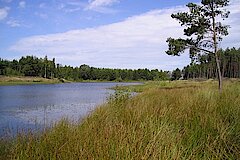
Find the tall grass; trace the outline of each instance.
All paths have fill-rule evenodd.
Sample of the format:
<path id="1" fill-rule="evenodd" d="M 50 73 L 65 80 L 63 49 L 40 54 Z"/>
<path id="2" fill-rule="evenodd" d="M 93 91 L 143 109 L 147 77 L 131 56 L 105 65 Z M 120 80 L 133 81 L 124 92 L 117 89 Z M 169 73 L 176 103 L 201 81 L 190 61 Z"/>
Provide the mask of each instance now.
<path id="1" fill-rule="evenodd" d="M 66 120 L 62 120 L 51 129 L 44 132 L 38 135 L 30 134 L 20 134 L 13 140 L 6 142 L 0 141 L 0 158 L 17 159 L 240 159 L 240 82 L 226 82 L 222 94 L 218 95 L 217 84 L 214 82 L 173 82 L 153 83 L 153 82 L 143 86 L 134 86 L 139 90 L 144 91 L 131 99 L 128 94 L 117 94 L 112 96 L 107 103 L 99 107 L 81 122 L 74 124 Z"/>

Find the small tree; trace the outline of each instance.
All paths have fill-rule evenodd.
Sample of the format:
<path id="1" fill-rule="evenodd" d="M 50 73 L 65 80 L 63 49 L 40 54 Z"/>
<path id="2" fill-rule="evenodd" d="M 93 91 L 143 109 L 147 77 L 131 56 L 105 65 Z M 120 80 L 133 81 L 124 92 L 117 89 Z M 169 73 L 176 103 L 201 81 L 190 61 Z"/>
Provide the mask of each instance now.
<path id="1" fill-rule="evenodd" d="M 173 70 L 172 75 L 172 80 L 179 80 L 181 77 L 181 71 L 178 67 L 176 70 Z"/>
<path id="2" fill-rule="evenodd" d="M 220 62 L 218 52 L 218 47 L 219 41 L 221 41 L 223 36 L 228 35 L 228 30 L 229 26 L 221 24 L 219 16 L 222 19 L 228 18 L 229 12 L 223 8 L 229 4 L 229 0 L 202 0 L 200 5 L 192 3 L 187 4 L 188 9 L 189 7 L 189 12 L 181 12 L 176 14 L 172 14 L 171 17 L 178 20 L 182 26 L 185 26 L 184 33 L 188 38 L 183 39 L 181 38 L 176 39 L 170 38 L 167 39 L 168 47 L 168 51 L 165 52 L 169 55 L 178 56 L 185 51 L 183 50 L 189 49 L 190 57 L 193 61 L 198 55 L 205 54 L 211 54 L 215 56 L 218 74 L 219 88 L 220 93 L 222 89 L 222 77 L 220 67 Z"/>

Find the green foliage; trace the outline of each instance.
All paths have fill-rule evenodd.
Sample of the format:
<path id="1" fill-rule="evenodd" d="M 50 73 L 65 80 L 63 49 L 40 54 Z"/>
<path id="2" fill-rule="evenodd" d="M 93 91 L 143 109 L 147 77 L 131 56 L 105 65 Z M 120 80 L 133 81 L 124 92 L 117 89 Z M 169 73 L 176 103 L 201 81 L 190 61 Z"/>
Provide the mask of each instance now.
<path id="1" fill-rule="evenodd" d="M 168 38 L 167 41 L 169 48 L 166 52 L 169 55 L 175 55 L 179 56 L 185 49 L 189 49 L 190 53 L 190 59 L 191 57 L 194 61 L 194 57 L 201 53 L 207 54 L 215 52 L 211 50 L 214 46 L 215 40 L 220 41 L 222 40 L 222 37 L 228 35 L 228 30 L 229 26 L 223 25 L 220 21 L 216 23 L 216 18 L 220 17 L 224 19 L 227 18 L 230 12 L 222 8 L 228 5 L 229 0 L 202 0 L 200 5 L 192 3 L 187 4 L 188 9 L 189 7 L 189 12 L 181 12 L 171 15 L 171 17 L 179 21 L 182 26 L 185 26 L 184 33 L 188 38 L 183 39 L 181 38 L 176 39 L 172 38 Z M 216 36 L 216 39 L 213 37 Z"/>
<path id="2" fill-rule="evenodd" d="M 99 68 L 91 67 L 85 64 L 84 64 L 79 67 L 63 66 L 59 64 L 55 64 L 55 59 L 49 61 L 46 55 L 44 59 L 31 56 L 27 56 L 21 58 L 18 62 L 17 60 L 9 61 L 0 59 L 0 75 L 6 75 L 10 76 L 13 75 L 36 76 L 53 79 L 54 78 L 64 79 L 72 81 L 94 80 L 101 81 L 128 81 L 151 80 L 163 80 L 168 79 L 168 75 L 165 71 L 154 69 L 156 70 L 142 69 L 135 70 L 127 69 L 117 69 Z"/>
<path id="3" fill-rule="evenodd" d="M 116 89 L 114 94 L 111 94 L 108 98 L 108 103 L 113 106 L 115 107 L 119 107 L 123 105 L 122 104 L 126 102 L 126 100 L 128 100 L 130 98 L 131 94 L 132 93 L 128 90 L 120 90 Z"/>
<path id="4" fill-rule="evenodd" d="M 178 38 L 180 39 L 178 39 L 168 38 L 166 42 L 169 44 L 169 50 L 165 52 L 169 55 L 177 56 L 181 56 L 179 55 L 184 52 L 186 48 L 187 44 L 185 40 L 183 39 Z"/>
<path id="5" fill-rule="evenodd" d="M 172 72 L 172 80 L 179 80 L 181 77 L 181 70 L 178 68 Z"/>
<path id="6" fill-rule="evenodd" d="M 218 42 L 222 41 L 222 37 L 228 35 L 228 30 L 229 26 L 224 25 L 218 20 L 227 18 L 230 12 L 223 8 L 229 4 L 229 0 L 202 0 L 200 5 L 195 4 L 190 2 L 187 6 L 189 8 L 189 12 L 180 12 L 176 14 L 171 14 L 172 18 L 177 19 L 183 27 L 185 25 L 184 33 L 188 38 L 183 39 L 181 38 L 176 39 L 170 38 L 167 39 L 168 47 L 168 51 L 165 52 L 170 55 L 180 55 L 185 49 L 189 49 L 189 55 L 193 62 L 195 62 L 197 56 L 204 54 L 208 55 L 209 54 L 213 54 L 216 60 L 218 80 L 219 84 L 218 86 L 220 94 L 222 90 L 222 75 L 220 66 L 220 62 L 218 52 Z"/>
<path id="7" fill-rule="evenodd" d="M 196 63 L 193 63 L 185 67 L 184 66 L 183 72 L 182 70 L 184 79 L 199 78 L 209 79 L 212 78 L 217 78 L 216 69 L 216 61 L 214 57 L 214 55 L 210 54 L 207 55 L 199 55 Z M 240 78 L 240 48 L 236 49 L 237 48 L 228 48 L 225 50 L 220 50 L 218 51 L 219 57 L 221 61 L 220 66 L 222 73 L 222 77 L 231 78 Z"/>
<path id="8" fill-rule="evenodd" d="M 8 76 L 22 76 L 22 72 L 21 74 L 20 72 L 9 67 L 6 67 L 5 70 L 5 75 Z"/>

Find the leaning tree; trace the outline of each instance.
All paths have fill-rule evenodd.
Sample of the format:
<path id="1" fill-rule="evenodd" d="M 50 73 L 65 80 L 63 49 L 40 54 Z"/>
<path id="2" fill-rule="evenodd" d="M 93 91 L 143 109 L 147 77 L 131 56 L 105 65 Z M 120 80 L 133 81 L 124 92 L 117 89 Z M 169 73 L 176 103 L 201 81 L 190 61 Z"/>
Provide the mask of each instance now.
<path id="1" fill-rule="evenodd" d="M 167 41 L 169 49 L 165 52 L 169 55 L 178 56 L 182 53 L 187 49 L 189 49 L 190 58 L 194 59 L 198 56 L 204 54 L 210 54 L 214 56 L 216 60 L 217 69 L 219 85 L 219 90 L 221 93 L 222 87 L 222 79 L 220 65 L 220 61 L 218 51 L 219 42 L 222 41 L 222 37 L 228 35 L 228 31 L 229 25 L 224 25 L 220 22 L 229 16 L 229 11 L 224 8 L 229 4 L 229 0 L 202 0 L 200 5 L 192 3 L 187 4 L 188 9 L 189 7 L 189 12 L 180 12 L 176 14 L 172 14 L 171 17 L 178 20 L 182 26 L 186 27 L 184 30 L 184 35 L 188 38 L 177 38 L 179 39 L 169 38 L 168 37 Z"/>

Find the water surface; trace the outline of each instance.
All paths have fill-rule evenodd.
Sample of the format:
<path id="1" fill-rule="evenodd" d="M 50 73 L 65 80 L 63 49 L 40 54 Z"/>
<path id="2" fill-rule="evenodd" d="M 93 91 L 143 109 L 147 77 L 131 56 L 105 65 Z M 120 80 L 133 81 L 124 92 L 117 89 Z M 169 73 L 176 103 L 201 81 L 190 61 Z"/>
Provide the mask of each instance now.
<path id="1" fill-rule="evenodd" d="M 77 121 L 93 110 L 96 106 L 105 102 L 107 97 L 115 91 L 108 89 L 117 85 L 128 85 L 134 83 L 67 83 L 63 84 L 35 85 L 4 86 L 0 86 L 0 135 L 6 134 L 7 130 L 11 133 L 15 133 L 20 130 L 36 129 L 40 129 L 56 122 L 63 118 L 67 118 L 71 120 Z"/>

